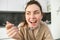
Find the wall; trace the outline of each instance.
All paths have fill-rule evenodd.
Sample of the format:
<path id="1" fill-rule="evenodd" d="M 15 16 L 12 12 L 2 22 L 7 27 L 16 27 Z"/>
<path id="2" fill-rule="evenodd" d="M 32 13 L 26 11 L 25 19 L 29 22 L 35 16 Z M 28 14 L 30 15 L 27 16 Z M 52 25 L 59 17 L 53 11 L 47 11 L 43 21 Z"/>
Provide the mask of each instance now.
<path id="1" fill-rule="evenodd" d="M 56 39 L 60 38 L 60 0 L 51 0 L 51 17 L 52 21 L 51 28 L 52 34 L 54 39 Z"/>
<path id="2" fill-rule="evenodd" d="M 41 4 L 43 11 L 43 12 L 47 12 L 47 0 L 39 0 L 37 1 Z"/>
<path id="3" fill-rule="evenodd" d="M 0 11 L 24 11 L 25 3 L 26 5 L 27 0 L 22 1 L 24 0 L 0 0 Z"/>
<path id="4" fill-rule="evenodd" d="M 0 0 L 0 11 L 7 11 L 7 0 Z"/>

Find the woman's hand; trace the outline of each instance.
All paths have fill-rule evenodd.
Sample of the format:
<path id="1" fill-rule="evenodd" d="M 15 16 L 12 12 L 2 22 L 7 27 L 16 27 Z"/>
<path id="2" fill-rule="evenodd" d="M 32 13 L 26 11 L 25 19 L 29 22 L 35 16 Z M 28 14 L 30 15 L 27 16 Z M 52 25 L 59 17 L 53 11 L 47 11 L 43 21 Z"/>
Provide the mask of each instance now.
<path id="1" fill-rule="evenodd" d="M 19 32 L 18 28 L 14 26 L 15 25 L 7 21 L 6 24 L 6 28 L 8 36 L 15 39 L 19 39 L 20 35 L 19 37 Z"/>

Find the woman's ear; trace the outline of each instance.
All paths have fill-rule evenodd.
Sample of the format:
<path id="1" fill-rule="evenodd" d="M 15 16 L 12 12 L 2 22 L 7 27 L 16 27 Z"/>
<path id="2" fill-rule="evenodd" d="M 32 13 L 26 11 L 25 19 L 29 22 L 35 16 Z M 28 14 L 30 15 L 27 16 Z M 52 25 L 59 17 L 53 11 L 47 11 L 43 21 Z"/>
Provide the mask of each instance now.
<path id="1" fill-rule="evenodd" d="M 43 15 L 41 15 L 41 21 L 43 19 Z"/>
<path id="2" fill-rule="evenodd" d="M 25 21 L 26 19 L 26 12 L 24 15 Z"/>
<path id="3" fill-rule="evenodd" d="M 41 21 L 45 15 L 42 11 L 41 16 Z"/>
<path id="4" fill-rule="evenodd" d="M 41 14 L 41 20 L 43 20 L 43 14 Z"/>

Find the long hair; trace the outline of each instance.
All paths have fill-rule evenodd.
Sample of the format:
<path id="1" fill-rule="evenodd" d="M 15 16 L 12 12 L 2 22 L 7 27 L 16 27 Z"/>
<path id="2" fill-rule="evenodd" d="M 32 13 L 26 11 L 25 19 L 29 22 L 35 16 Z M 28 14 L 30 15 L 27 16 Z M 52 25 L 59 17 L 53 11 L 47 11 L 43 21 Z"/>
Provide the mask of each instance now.
<path id="1" fill-rule="evenodd" d="M 40 9 L 42 14 L 43 14 L 42 9 L 42 8 L 39 2 L 35 0 L 30 0 L 27 4 L 25 8 L 26 11 L 26 9 L 29 5 L 36 4 Z"/>
<path id="2" fill-rule="evenodd" d="M 29 5 L 36 4 L 40 9 L 43 16 L 42 8 L 39 2 L 35 0 L 30 0 L 27 4 L 25 8 L 26 11 L 26 9 Z M 28 24 L 25 18 L 24 26 L 25 25 L 27 25 Z"/>

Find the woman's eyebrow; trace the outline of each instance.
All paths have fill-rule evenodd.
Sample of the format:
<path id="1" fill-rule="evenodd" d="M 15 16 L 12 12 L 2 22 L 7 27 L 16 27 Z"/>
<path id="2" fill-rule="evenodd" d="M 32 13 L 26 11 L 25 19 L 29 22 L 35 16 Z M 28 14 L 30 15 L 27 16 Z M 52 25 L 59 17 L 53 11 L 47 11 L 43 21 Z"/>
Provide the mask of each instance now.
<path id="1" fill-rule="evenodd" d="M 28 12 L 30 13 L 30 11 L 25 11 Z"/>
<path id="2" fill-rule="evenodd" d="M 34 10 L 36 11 L 32 11 L 34 12 L 38 12 L 40 10 Z M 25 11 L 29 13 L 31 12 L 29 11 Z"/>
<path id="3" fill-rule="evenodd" d="M 40 10 L 38 10 L 33 11 L 36 12 Z"/>

